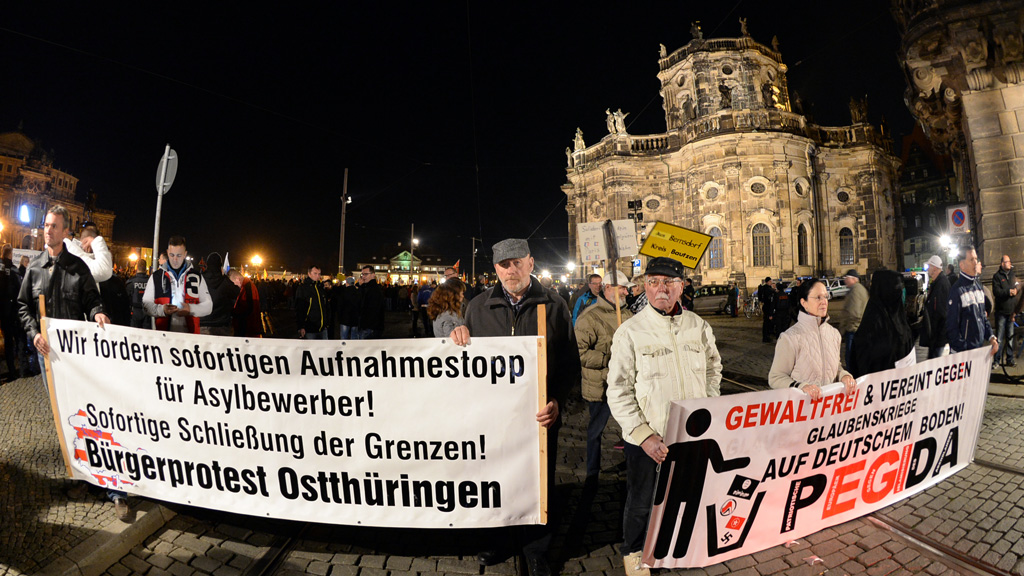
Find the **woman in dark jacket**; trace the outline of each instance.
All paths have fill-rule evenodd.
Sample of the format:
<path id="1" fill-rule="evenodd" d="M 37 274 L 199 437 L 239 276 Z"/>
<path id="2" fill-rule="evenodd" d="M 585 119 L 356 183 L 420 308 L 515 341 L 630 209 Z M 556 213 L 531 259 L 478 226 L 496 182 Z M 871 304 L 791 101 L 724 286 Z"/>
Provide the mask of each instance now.
<path id="1" fill-rule="evenodd" d="M 897 271 L 887 270 L 878 270 L 872 276 L 868 301 L 863 318 L 854 338 L 851 358 L 848 364 L 851 373 L 857 378 L 864 375 L 894 368 L 897 362 L 907 357 L 913 350 L 913 337 L 907 318 L 905 307 L 905 290 L 902 276 Z"/>

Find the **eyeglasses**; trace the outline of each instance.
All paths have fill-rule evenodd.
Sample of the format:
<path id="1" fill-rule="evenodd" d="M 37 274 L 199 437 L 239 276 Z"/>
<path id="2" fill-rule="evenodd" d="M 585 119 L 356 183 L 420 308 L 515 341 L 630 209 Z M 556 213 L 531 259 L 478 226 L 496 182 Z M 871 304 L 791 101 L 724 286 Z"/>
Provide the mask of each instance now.
<path id="1" fill-rule="evenodd" d="M 371 272 L 362 272 L 361 271 L 360 276 L 370 276 L 374 274 Z"/>
<path id="2" fill-rule="evenodd" d="M 823 296 L 811 296 L 806 299 L 811 300 L 816 300 L 820 301 L 825 300 L 825 301 L 830 300 L 830 295 L 827 294 Z"/>
<path id="3" fill-rule="evenodd" d="M 648 278 L 645 282 L 647 286 L 652 287 L 664 286 L 669 287 L 674 284 L 679 284 L 683 281 L 677 278 L 671 279 L 664 279 Z"/>

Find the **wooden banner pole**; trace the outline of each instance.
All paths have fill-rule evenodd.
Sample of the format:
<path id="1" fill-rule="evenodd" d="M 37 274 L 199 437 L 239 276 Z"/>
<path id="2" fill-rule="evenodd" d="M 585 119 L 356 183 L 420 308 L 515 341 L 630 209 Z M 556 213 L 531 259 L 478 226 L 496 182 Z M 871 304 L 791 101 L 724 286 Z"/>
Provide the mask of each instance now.
<path id="1" fill-rule="evenodd" d="M 537 307 L 538 383 L 538 400 L 539 410 L 543 409 L 548 403 L 547 392 L 546 332 L 546 305 L 540 303 Z M 539 437 L 540 459 L 539 463 L 540 475 L 540 524 L 547 524 L 548 512 L 548 449 L 547 445 L 548 437 L 548 429 L 542 426 L 539 431 Z"/>
<path id="2" fill-rule="evenodd" d="M 62 456 L 64 461 L 68 478 L 72 478 L 73 476 L 66 439 L 64 434 L 60 417 L 55 389 L 51 363 L 50 354 L 44 355 L 44 367 L 48 391 L 50 398 L 51 408 Z M 45 299 L 44 295 L 40 294 L 39 299 L 40 333 L 49 346 L 47 331 L 48 320 L 46 312 Z"/>

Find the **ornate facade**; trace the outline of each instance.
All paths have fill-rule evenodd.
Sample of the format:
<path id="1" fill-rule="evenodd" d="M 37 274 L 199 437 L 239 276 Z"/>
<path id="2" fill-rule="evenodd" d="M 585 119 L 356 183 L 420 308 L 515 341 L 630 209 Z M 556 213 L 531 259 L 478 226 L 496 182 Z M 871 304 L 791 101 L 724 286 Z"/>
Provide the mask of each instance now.
<path id="1" fill-rule="evenodd" d="M 1024 181 L 1024 38 L 1022 32 L 1024 0 L 892 0 L 893 14 L 902 32 L 901 56 L 907 78 L 906 103 L 938 151 L 953 158 L 959 189 L 955 193 L 966 200 L 970 208 L 971 227 L 980 258 L 986 264 L 997 264 L 1004 253 L 1017 261 L 1024 252 L 1024 206 L 1022 196 Z"/>
<path id="2" fill-rule="evenodd" d="M 703 39 L 695 27 L 696 38 L 672 53 L 662 50 L 659 75 L 667 132 L 637 137 L 626 133 L 622 112 L 608 113 L 608 135 L 589 147 L 578 130 L 574 150 L 567 149 L 567 181 L 561 188 L 568 198 L 570 252 L 579 256 L 575 232 L 578 223 L 633 217 L 628 204 L 640 202 L 644 222 L 664 221 L 706 233 L 715 238 L 694 273 L 706 284 L 738 280 L 741 286 L 754 287 L 766 276 L 786 278 L 839 274 L 853 267 L 862 272 L 899 265 L 903 243 L 898 237 L 896 192 L 898 159 L 891 155 L 891 141 L 866 121 L 866 102 L 851 101 L 852 125 L 841 127 L 819 127 L 792 110 L 786 80 L 787 68 L 778 51 L 748 37 Z"/>
<path id="3" fill-rule="evenodd" d="M 42 228 L 47 210 L 54 204 L 63 205 L 70 213 L 72 224 L 77 230 L 83 222 L 91 221 L 97 224 L 102 235 L 109 241 L 113 235 L 114 212 L 96 208 L 94 196 L 84 203 L 75 200 L 78 179 L 68 173 L 54 167 L 50 156 L 41 146 L 19 131 L 0 134 L 0 221 L 3 225 L 0 238 L 17 248 L 39 250 L 43 248 Z"/>

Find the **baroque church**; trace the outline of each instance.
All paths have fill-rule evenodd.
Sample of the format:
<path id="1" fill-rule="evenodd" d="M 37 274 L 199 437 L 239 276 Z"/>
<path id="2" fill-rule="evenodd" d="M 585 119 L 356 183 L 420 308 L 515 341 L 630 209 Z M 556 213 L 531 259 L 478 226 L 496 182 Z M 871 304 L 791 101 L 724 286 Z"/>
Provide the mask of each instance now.
<path id="1" fill-rule="evenodd" d="M 641 243 L 645 228 L 660 220 L 714 237 L 693 275 L 702 284 L 724 284 L 732 279 L 749 290 L 768 277 L 787 279 L 809 276 L 837 276 L 852 268 L 864 273 L 882 267 L 897 268 L 902 256 L 897 197 L 899 159 L 892 154 L 892 143 L 883 130 L 867 123 L 866 101 L 850 100 L 851 125 L 836 127 L 818 126 L 791 108 L 786 69 L 775 39 L 769 47 L 748 36 L 743 20 L 741 37 L 705 39 L 695 24 L 692 41 L 670 53 L 662 45 L 658 71 L 667 131 L 659 135 L 628 135 L 622 112 L 607 111 L 608 134 L 589 147 L 578 129 L 573 149 L 567 149 L 567 181 L 561 188 L 567 196 L 570 250 L 579 262 L 576 228 L 581 223 L 634 218 Z"/>
<path id="2" fill-rule="evenodd" d="M 19 131 L 0 133 L 0 223 L 3 227 L 0 231 L 0 244 L 9 243 L 17 249 L 40 250 L 44 247 L 42 229 L 47 211 L 52 205 L 59 204 L 65 207 L 69 212 L 73 229 L 77 231 L 84 222 L 91 221 L 97 224 L 101 234 L 109 241 L 113 234 L 114 212 L 96 208 L 94 194 L 83 203 L 75 200 L 78 178 L 54 166 L 52 155 L 35 141 Z"/>

